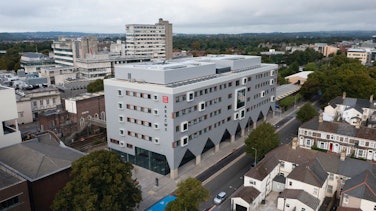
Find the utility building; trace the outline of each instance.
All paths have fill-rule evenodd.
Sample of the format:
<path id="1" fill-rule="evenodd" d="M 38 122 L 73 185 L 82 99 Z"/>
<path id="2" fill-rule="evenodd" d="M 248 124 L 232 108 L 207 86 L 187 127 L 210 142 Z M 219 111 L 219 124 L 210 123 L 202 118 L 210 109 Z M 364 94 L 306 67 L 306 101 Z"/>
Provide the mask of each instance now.
<path id="1" fill-rule="evenodd" d="M 246 127 L 256 127 L 257 121 L 264 121 L 268 115 L 273 115 L 275 104 L 277 72 L 277 64 L 261 64 L 261 57 L 255 56 L 225 55 L 212 55 L 205 57 L 200 57 L 166 62 L 154 63 L 128 64 L 116 66 L 115 77 L 104 81 L 108 144 L 109 148 L 121 154 L 124 160 L 164 175 L 170 174 L 171 178 L 176 178 L 178 174 L 178 168 L 187 162 L 195 158 L 196 164 L 200 163 L 202 154 L 213 148 L 215 152 L 219 151 L 221 142 L 228 140 L 235 141 L 236 135 L 245 136 Z"/>

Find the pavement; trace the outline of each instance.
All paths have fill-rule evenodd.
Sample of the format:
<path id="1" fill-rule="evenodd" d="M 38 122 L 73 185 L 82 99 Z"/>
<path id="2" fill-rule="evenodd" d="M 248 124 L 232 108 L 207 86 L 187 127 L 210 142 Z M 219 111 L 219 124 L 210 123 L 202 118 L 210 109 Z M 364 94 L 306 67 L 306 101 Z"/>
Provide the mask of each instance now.
<path id="1" fill-rule="evenodd" d="M 142 190 L 142 195 L 143 201 L 141 202 L 136 210 L 141 211 L 146 210 L 165 196 L 173 193 L 176 188 L 178 183 L 190 177 L 194 178 L 236 150 L 244 145 L 244 140 L 248 135 L 247 131 L 245 135 L 246 136 L 238 138 L 235 142 L 224 142 L 220 144 L 220 148 L 218 152 L 214 153 L 214 148 L 204 153 L 201 158 L 201 161 L 197 166 L 194 159 L 178 169 L 178 173 L 179 177 L 176 179 L 171 179 L 169 174 L 165 176 L 156 173 L 138 166 L 134 166 L 133 176 L 138 180 Z M 300 107 L 300 105 L 296 107 L 266 120 L 270 124 L 274 125 L 292 113 Z M 205 184 L 227 167 L 225 167 L 202 183 Z M 158 180 L 158 186 L 156 186 L 156 177 Z M 230 166 L 233 163 L 231 162 L 226 166 Z M 277 129 L 280 130 L 283 126 Z M 233 162 L 236 162 L 236 158 Z"/>

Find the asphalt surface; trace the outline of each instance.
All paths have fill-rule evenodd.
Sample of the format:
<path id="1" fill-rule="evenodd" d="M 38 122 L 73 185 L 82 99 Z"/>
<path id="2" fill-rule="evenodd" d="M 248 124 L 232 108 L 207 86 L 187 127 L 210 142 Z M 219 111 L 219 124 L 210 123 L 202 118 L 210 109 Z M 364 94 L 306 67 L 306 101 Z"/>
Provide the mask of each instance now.
<path id="1" fill-rule="evenodd" d="M 211 194 L 209 201 L 200 204 L 199 210 L 206 210 L 214 205 L 213 198 L 214 200 L 215 195 L 224 190 L 227 194 L 227 197 L 225 201 L 219 205 L 216 205 L 215 210 L 230 210 L 230 202 L 231 194 L 238 188 L 243 184 L 243 176 L 251 167 L 253 163 L 253 159 L 246 155 L 227 169 L 215 177 L 203 187 L 207 188 Z M 286 117 L 276 124 L 275 127 L 278 131 L 279 137 L 280 135 L 281 144 L 285 144 L 290 142 L 293 137 L 297 136 L 298 129 L 301 124 L 299 120 L 294 119 L 296 113 L 292 113 L 292 114 Z M 235 151 L 201 174 L 195 177 L 202 182 L 206 180 L 211 176 L 227 165 L 232 161 L 244 153 L 245 145 Z"/>

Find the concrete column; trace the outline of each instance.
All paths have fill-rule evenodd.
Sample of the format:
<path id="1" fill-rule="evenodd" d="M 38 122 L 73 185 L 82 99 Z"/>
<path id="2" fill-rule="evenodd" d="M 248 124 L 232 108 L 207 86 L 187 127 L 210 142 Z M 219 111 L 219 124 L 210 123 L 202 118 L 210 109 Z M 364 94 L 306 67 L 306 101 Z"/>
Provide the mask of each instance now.
<path id="1" fill-rule="evenodd" d="M 201 155 L 202 154 L 196 156 L 196 165 L 199 165 L 201 161 Z"/>
<path id="2" fill-rule="evenodd" d="M 215 145 L 215 152 L 218 152 L 219 150 L 219 144 Z"/>
<path id="3" fill-rule="evenodd" d="M 235 142 L 235 135 L 231 135 L 231 143 Z"/>
<path id="4" fill-rule="evenodd" d="M 178 169 L 171 169 L 170 172 L 170 178 L 172 179 L 176 179 L 178 176 Z"/>
<path id="5" fill-rule="evenodd" d="M 253 129 L 256 129 L 257 125 L 255 121 L 253 124 Z"/>
<path id="6" fill-rule="evenodd" d="M 241 137 L 244 137 L 245 135 L 245 129 L 241 129 Z"/>

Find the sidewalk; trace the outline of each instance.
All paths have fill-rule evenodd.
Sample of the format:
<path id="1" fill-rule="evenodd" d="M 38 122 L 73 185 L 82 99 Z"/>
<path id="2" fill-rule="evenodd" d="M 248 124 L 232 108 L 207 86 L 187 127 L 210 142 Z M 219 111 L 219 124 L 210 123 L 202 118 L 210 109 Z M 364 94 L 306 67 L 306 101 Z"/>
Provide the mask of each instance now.
<path id="1" fill-rule="evenodd" d="M 139 181 L 142 188 L 142 195 L 143 201 L 141 202 L 137 211 L 145 210 L 161 199 L 165 196 L 172 193 L 176 188 L 177 184 L 182 181 L 189 177 L 195 177 L 197 176 L 219 161 L 227 156 L 240 147 L 244 145 L 244 139 L 248 136 L 247 132 L 244 137 L 239 137 L 236 141 L 232 143 L 228 142 L 224 142 L 220 144 L 220 150 L 216 153 L 214 153 L 214 148 L 208 151 L 203 154 L 201 159 L 201 163 L 197 165 L 195 163 L 195 159 L 187 163 L 178 170 L 179 177 L 175 180 L 171 179 L 169 175 L 164 176 L 143 168 L 134 165 L 134 177 Z M 266 120 L 268 122 L 273 125 L 277 123 L 287 116 L 294 112 L 294 108 L 293 108 L 283 113 L 282 114 Z M 155 183 L 157 177 L 159 181 L 158 188 Z M 295 109 L 299 109 L 298 105 Z M 210 180 L 210 178 L 205 181 L 206 182 Z M 280 130 L 281 128 L 276 129 Z M 289 120 L 292 121 L 293 119 Z"/>

